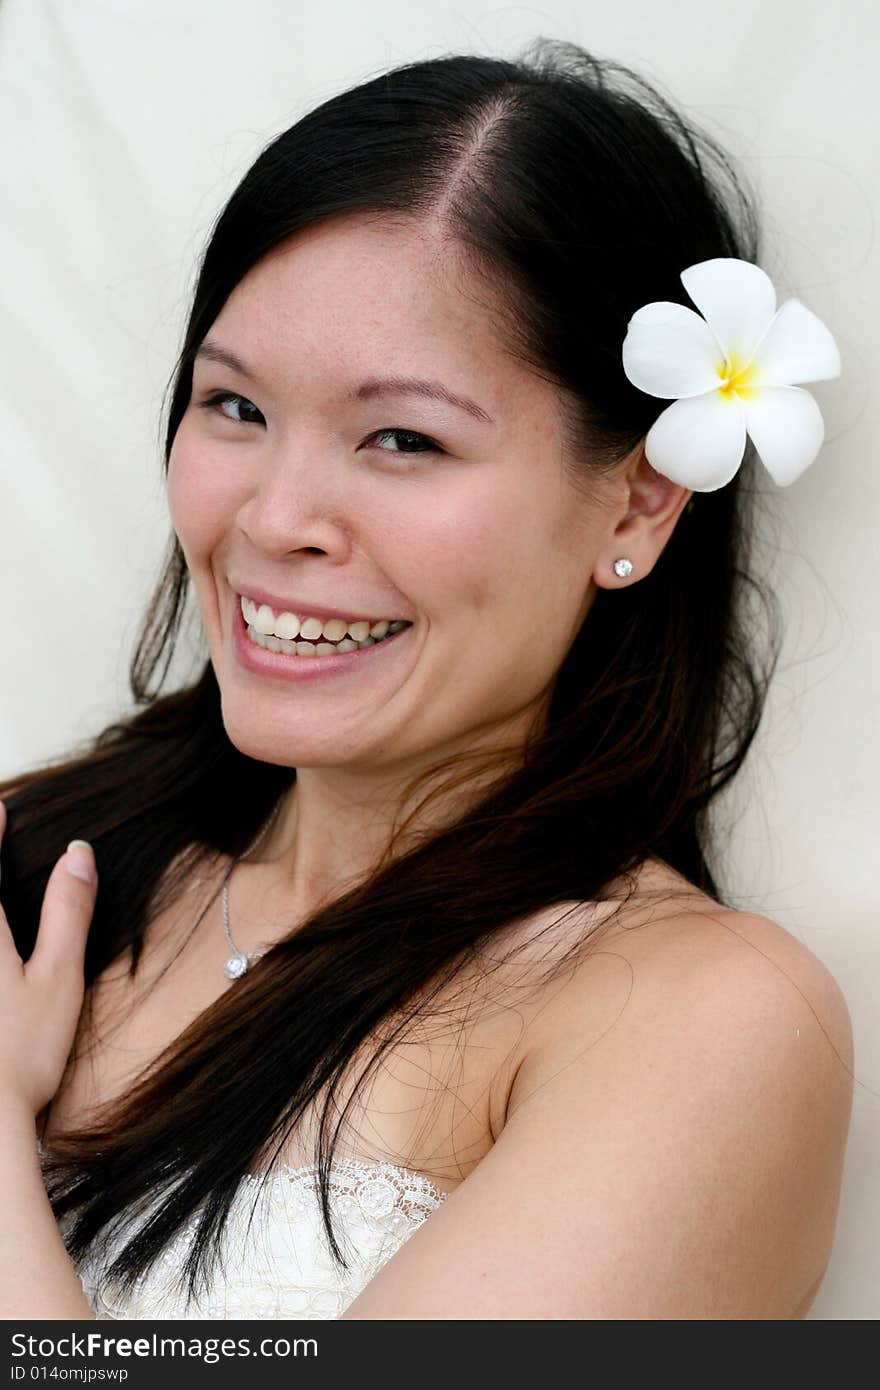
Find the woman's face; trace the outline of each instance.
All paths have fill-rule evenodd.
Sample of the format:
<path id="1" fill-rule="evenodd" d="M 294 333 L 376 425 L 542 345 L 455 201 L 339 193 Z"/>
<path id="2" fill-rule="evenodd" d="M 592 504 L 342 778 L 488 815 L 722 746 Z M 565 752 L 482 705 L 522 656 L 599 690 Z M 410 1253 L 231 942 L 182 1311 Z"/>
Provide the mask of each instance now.
<path id="1" fill-rule="evenodd" d="M 241 360 L 249 375 L 204 356 L 195 362 L 192 396 L 173 443 L 168 476 L 169 509 L 195 586 L 230 740 L 245 754 L 283 766 L 389 766 L 526 730 L 593 600 L 591 573 L 609 518 L 575 490 L 563 469 L 557 394 L 502 351 L 485 309 L 467 297 L 468 284 L 450 252 L 425 229 L 352 216 L 298 234 L 261 261 L 233 291 L 205 340 Z M 279 654 L 272 673 L 255 671 L 242 661 L 241 595 L 276 595 L 288 609 L 410 621 L 407 631 L 354 657 L 326 656 L 312 679 L 285 679 L 280 664 L 300 670 L 315 657 Z M 392 377 L 436 383 L 430 394 L 393 387 Z M 441 397 L 440 387 L 475 404 L 471 412 Z M 205 407 L 221 391 L 233 399 Z"/>

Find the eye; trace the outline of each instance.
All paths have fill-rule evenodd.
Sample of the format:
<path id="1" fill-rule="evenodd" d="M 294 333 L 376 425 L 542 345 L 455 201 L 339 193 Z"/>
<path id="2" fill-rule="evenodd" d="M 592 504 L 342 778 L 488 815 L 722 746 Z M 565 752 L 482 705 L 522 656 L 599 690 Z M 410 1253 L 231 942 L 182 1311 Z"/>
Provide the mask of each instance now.
<path id="1" fill-rule="evenodd" d="M 252 419 L 242 419 L 228 414 L 220 408 L 225 404 L 239 403 L 255 411 L 262 420 L 261 411 L 245 398 L 233 392 L 215 392 L 205 400 L 199 404 L 199 408 L 209 411 L 219 410 L 222 415 L 233 423 L 245 424 L 258 423 Z"/>
<path id="2" fill-rule="evenodd" d="M 224 418 L 232 423 L 245 425 L 259 422 L 252 418 L 242 418 L 241 409 L 255 411 L 260 420 L 264 419 L 261 412 L 246 398 L 236 393 L 223 391 L 214 393 L 199 404 L 199 408 L 212 412 L 219 412 Z M 441 447 L 428 437 L 420 433 L 398 428 L 391 428 L 378 431 L 368 437 L 368 442 L 393 438 L 410 442 L 407 446 L 390 449 L 380 447 L 380 452 L 410 456 L 422 453 L 434 453 L 441 454 L 445 452 Z M 240 409 L 239 417 L 229 414 L 222 407 L 228 404 Z M 412 441 L 416 441 L 423 447 L 413 447 Z"/>
<path id="3" fill-rule="evenodd" d="M 377 432 L 369 438 L 374 441 L 391 437 L 395 437 L 410 441 L 419 441 L 426 447 L 422 448 L 407 447 L 381 450 L 379 451 L 406 455 L 434 452 L 439 453 L 445 452 L 433 440 L 419 433 L 402 429 L 389 428 Z"/>

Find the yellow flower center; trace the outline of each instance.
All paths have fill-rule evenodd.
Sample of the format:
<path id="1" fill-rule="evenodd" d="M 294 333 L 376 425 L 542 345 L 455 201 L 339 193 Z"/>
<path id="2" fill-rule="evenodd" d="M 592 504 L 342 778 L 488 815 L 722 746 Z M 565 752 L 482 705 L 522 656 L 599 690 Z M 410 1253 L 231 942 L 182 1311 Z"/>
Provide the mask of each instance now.
<path id="1" fill-rule="evenodd" d="M 719 391 L 728 401 L 735 396 L 749 396 L 755 388 L 754 379 L 757 370 L 753 361 L 745 362 L 732 352 L 725 361 L 717 368 L 719 380 Z"/>

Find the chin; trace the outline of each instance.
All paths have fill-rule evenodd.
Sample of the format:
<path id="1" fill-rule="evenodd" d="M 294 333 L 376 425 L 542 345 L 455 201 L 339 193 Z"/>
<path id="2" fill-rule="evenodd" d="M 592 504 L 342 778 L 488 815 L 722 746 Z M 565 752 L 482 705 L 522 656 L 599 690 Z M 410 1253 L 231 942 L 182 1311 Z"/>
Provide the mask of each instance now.
<path id="1" fill-rule="evenodd" d="M 239 718 L 230 702 L 221 697 L 221 710 L 225 731 L 230 741 L 239 752 L 251 759 L 293 769 L 308 766 L 334 766 L 349 765 L 357 756 L 348 749 L 340 747 L 338 735 L 327 729 L 308 737 L 301 729 L 284 731 L 280 729 L 260 732 L 255 729 L 254 722 L 259 713 L 253 706 L 242 711 Z"/>
<path id="2" fill-rule="evenodd" d="M 225 731 L 230 741 L 237 750 L 245 756 L 255 760 L 293 768 L 308 761 L 310 756 L 315 752 L 314 742 L 293 734 L 287 738 L 278 733 L 259 732 L 254 729 L 254 710 L 249 717 L 245 714 L 239 719 L 226 700 L 221 697 L 221 710 Z"/>

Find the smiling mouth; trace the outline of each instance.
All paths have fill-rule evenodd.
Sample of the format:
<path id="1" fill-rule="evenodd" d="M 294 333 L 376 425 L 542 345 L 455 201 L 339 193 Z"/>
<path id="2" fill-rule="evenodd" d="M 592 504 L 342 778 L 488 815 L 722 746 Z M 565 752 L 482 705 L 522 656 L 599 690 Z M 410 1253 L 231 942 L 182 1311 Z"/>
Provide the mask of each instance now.
<path id="1" fill-rule="evenodd" d="M 372 619 L 316 616 L 313 612 L 300 616 L 292 610 L 275 611 L 268 603 L 260 603 L 242 593 L 237 595 L 240 622 L 249 639 L 256 645 L 277 654 L 310 657 L 353 653 L 384 641 L 414 624 L 409 620 L 381 618 Z"/>
<path id="2" fill-rule="evenodd" d="M 345 655 L 387 642 L 399 633 L 411 627 L 412 623 L 400 621 L 388 625 L 386 632 L 378 637 L 368 636 L 361 641 L 347 637 L 334 643 L 325 639 L 315 641 L 300 639 L 282 639 L 272 634 L 261 634 L 251 622 L 245 625 L 247 639 L 267 651 L 297 658 L 308 659 L 319 656 Z"/>

